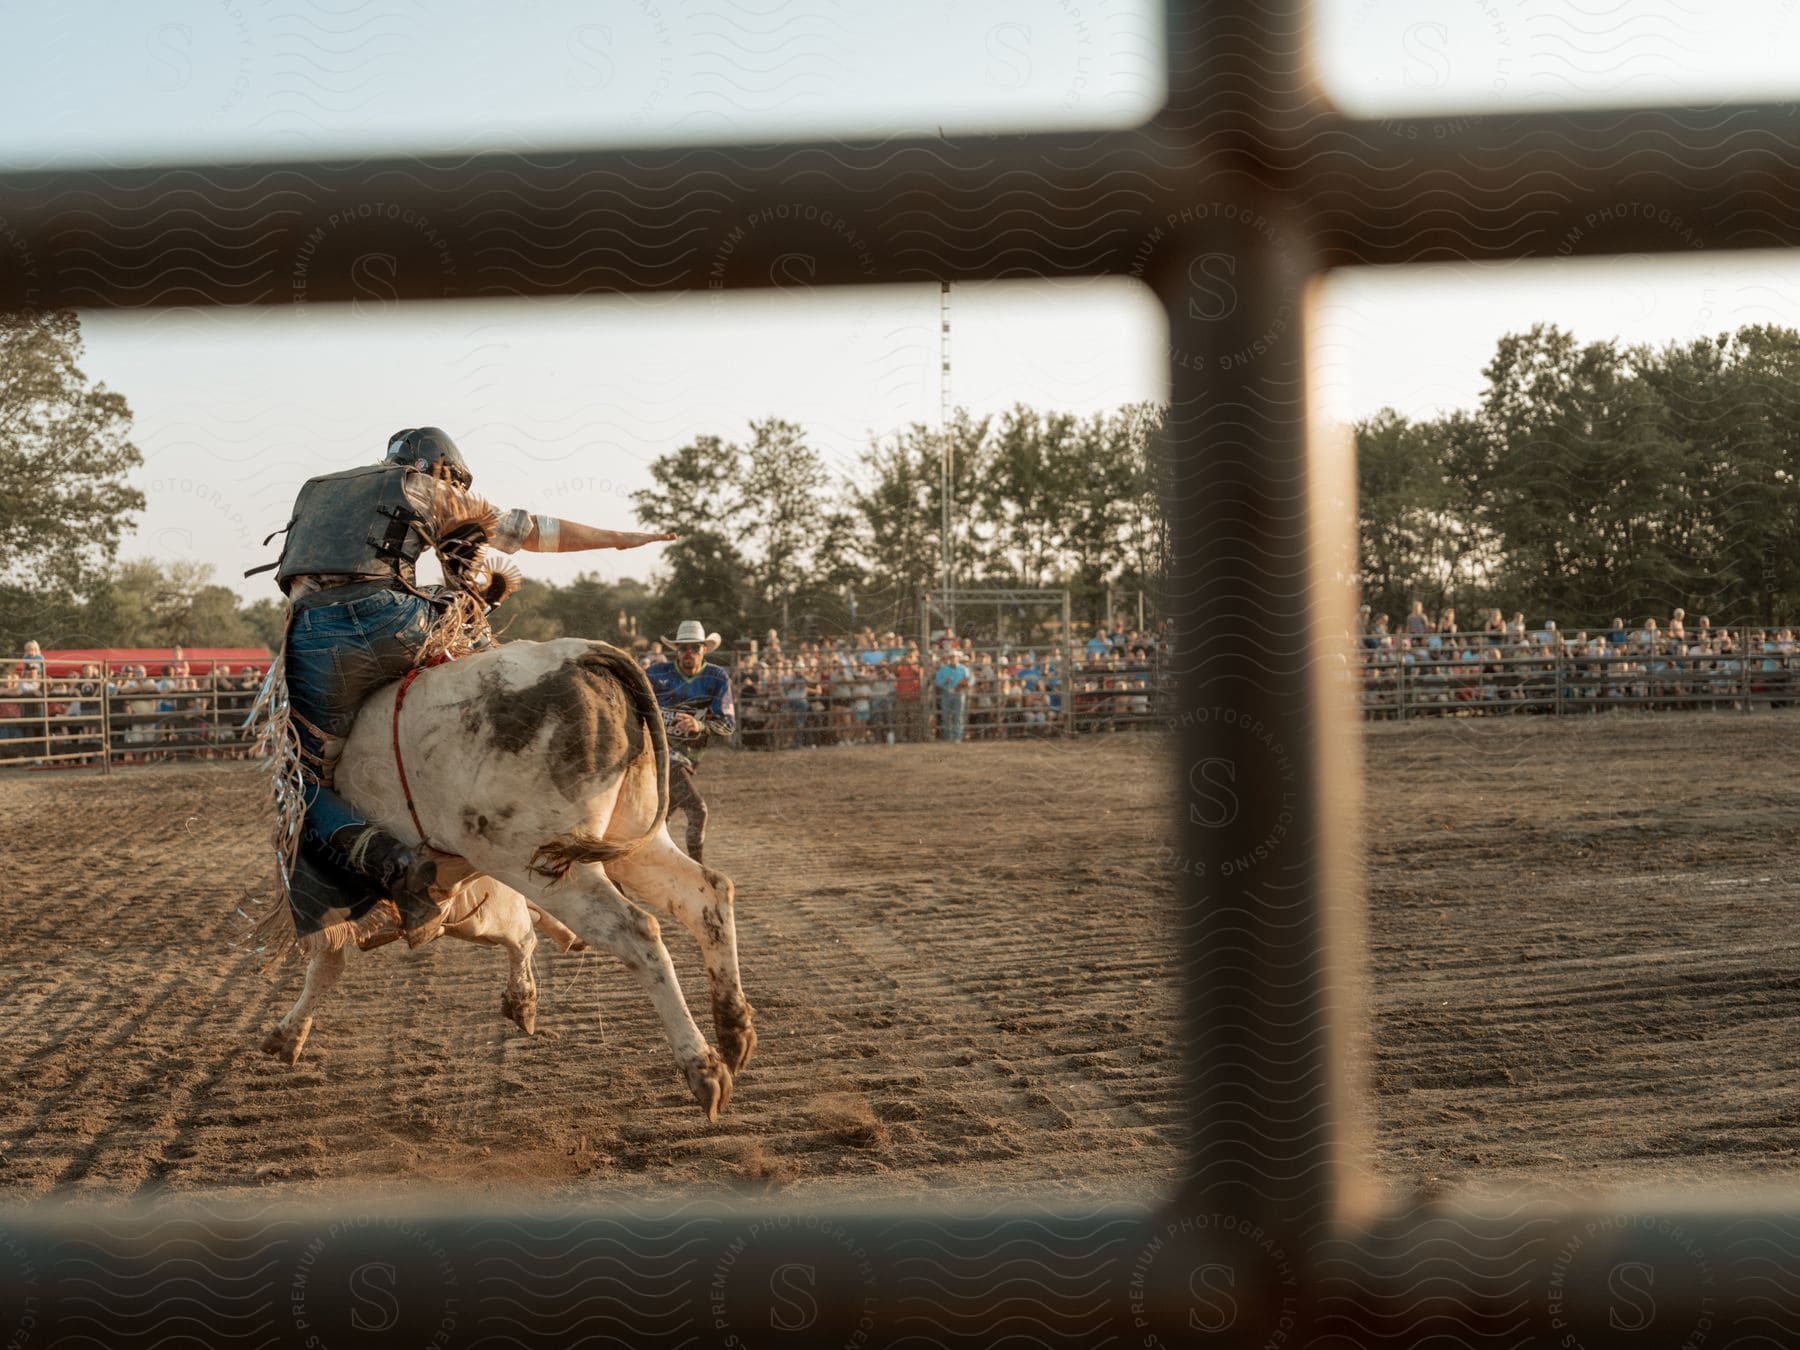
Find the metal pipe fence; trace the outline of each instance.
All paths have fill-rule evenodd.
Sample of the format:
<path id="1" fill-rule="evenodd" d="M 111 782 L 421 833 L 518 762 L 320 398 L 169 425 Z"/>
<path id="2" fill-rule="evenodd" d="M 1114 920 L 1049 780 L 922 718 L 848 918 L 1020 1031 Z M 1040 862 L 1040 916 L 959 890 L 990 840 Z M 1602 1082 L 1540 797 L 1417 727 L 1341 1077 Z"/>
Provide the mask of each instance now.
<path id="1" fill-rule="evenodd" d="M 339 222 L 338 257 L 389 256 L 402 300 L 764 287 L 793 243 L 785 229 L 736 230 L 732 269 L 695 247 L 681 263 L 594 269 L 591 248 L 545 244 L 545 203 L 571 240 L 615 230 L 622 195 L 645 238 L 789 216 L 854 222 L 860 247 L 818 249 L 810 285 L 1112 274 L 1153 286 L 1167 317 L 1169 608 L 1182 636 L 1179 762 L 1232 764 L 1239 806 L 1225 823 L 1206 810 L 1198 774 L 1176 775 L 1180 899 L 1170 925 L 1186 1014 L 1181 1180 L 1155 1210 L 1012 1204 L 976 1214 L 781 1213 L 762 1195 L 725 1214 L 697 1213 L 691 1196 L 663 1206 L 534 1215 L 514 1205 L 413 1217 L 387 1202 L 317 1205 L 272 1230 L 266 1205 L 213 1203 L 189 1216 L 42 1209 L 7 1216 L 12 1279 L 0 1282 L 0 1322 L 55 1344 L 105 1324 L 118 1342 L 163 1334 L 172 1307 L 210 1313 L 208 1274 L 256 1269 L 248 1295 L 284 1298 L 290 1270 L 269 1256 L 341 1241 L 344 1268 L 386 1256 L 399 1223 L 466 1272 L 498 1244 L 549 1253 L 477 1311 L 550 1339 L 572 1339 L 591 1320 L 592 1270 L 555 1254 L 680 1242 L 689 1305 L 706 1307 L 708 1270 L 757 1288 L 844 1238 L 881 1292 L 871 1302 L 859 1280 L 822 1281 L 811 1342 L 881 1344 L 928 1325 L 945 1342 L 986 1343 L 1076 1326 L 1088 1340 L 1185 1345 L 1221 1304 L 1193 1302 L 1216 1275 L 1232 1288 L 1230 1344 L 1733 1344 L 1792 1340 L 1800 1296 L 1768 1274 L 1793 1268 L 1800 1197 L 1768 1180 L 1754 1201 L 1718 1194 L 1710 1211 L 1627 1198 L 1460 1203 L 1431 1190 L 1378 1201 L 1364 1173 L 1364 906 L 1354 848 L 1360 765 L 1336 729 L 1355 704 L 1316 671 L 1325 638 L 1351 622 L 1336 570 L 1353 554 L 1353 461 L 1306 400 L 1317 280 L 1336 267 L 1781 247 L 1800 240 L 1793 106 L 1774 101 L 1667 107 L 1539 108 L 1358 115 L 1326 101 L 1314 58 L 1334 39 L 1289 0 L 1210 0 L 1164 8 L 1164 108 L 1136 127 L 1000 136 L 947 135 L 455 155 L 23 169 L 0 180 L 0 217 L 22 266 L 0 267 L 0 308 L 352 302 L 365 298 L 356 268 L 315 266 L 303 298 L 281 275 L 321 218 Z M 168 257 L 256 245 L 259 266 L 180 268 L 162 288 L 145 287 L 145 221 Z M 1197 266 L 1228 259 L 1239 288 L 1223 311 L 1194 302 Z M 440 1302 L 405 1299 L 395 1337 L 441 1337 Z M 1256 870 L 1233 871 L 1248 839 L 1281 844 Z M 1636 1300 L 1611 1300 L 1626 1288 L 1655 1290 L 1653 1339 Z M 643 1345 L 669 1334 L 659 1312 L 625 1337 Z M 1053 1271 L 1114 1271 L 1105 1282 L 1035 1277 Z M 169 1273 L 172 1240 L 201 1259 Z M 1031 210 L 969 210 L 1024 195 Z"/>
<path id="2" fill-rule="evenodd" d="M 946 660 L 935 652 L 907 671 L 899 665 L 843 665 L 827 658 L 810 665 L 783 658 L 779 664 L 739 651 L 732 667 L 739 726 L 737 743 L 746 749 L 790 749 L 824 745 L 917 743 L 945 738 L 948 708 L 935 679 Z M 968 740 L 1037 738 L 1119 731 L 1168 724 L 1173 716 L 1173 676 L 1160 654 L 1148 660 L 1116 657 L 1067 663 L 1061 648 L 1044 661 L 1015 647 L 991 646 L 962 649 L 970 677 L 964 696 L 963 733 Z"/>
<path id="3" fill-rule="evenodd" d="M 1436 648 L 1419 641 L 1406 648 L 1363 643 L 1357 657 L 1361 708 L 1365 720 L 1402 720 L 1419 717 L 1523 713 L 1562 715 L 1595 713 L 1614 708 L 1650 711 L 1780 708 L 1800 700 L 1800 652 L 1791 640 L 1771 641 L 1752 635 L 1741 652 L 1736 645 L 1710 642 L 1692 647 L 1681 641 L 1590 643 L 1496 641 L 1492 633 L 1438 634 Z"/>
<path id="4" fill-rule="evenodd" d="M 77 673 L 52 674 L 59 663 L 28 658 L 0 660 L 0 770 L 86 766 L 103 768 L 173 760 L 248 758 L 253 752 L 255 737 L 243 726 L 267 666 L 247 665 L 232 670 L 219 663 L 168 663 L 155 675 L 143 663 L 85 662 Z"/>

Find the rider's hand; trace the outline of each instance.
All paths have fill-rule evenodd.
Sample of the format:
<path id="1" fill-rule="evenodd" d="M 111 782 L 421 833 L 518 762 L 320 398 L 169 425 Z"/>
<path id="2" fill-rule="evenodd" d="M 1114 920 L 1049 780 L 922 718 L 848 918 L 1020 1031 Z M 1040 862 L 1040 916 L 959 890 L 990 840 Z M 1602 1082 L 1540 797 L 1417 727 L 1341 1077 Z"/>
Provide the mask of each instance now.
<path id="1" fill-rule="evenodd" d="M 672 542 L 678 540 L 679 536 L 671 532 L 658 533 L 638 532 L 632 532 L 625 535 L 626 542 L 619 544 L 620 548 L 632 548 L 656 542 Z"/>
<path id="2" fill-rule="evenodd" d="M 700 725 L 697 719 L 691 714 L 684 712 L 679 712 L 675 719 L 675 729 L 678 733 L 691 735 L 699 732 Z"/>

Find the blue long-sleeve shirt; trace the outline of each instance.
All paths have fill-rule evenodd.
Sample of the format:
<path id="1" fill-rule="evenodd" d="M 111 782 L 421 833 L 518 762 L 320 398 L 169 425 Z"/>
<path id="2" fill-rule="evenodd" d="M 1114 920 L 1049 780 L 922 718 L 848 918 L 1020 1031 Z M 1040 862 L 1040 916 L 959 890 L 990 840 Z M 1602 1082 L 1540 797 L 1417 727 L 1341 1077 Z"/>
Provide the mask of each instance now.
<path id="1" fill-rule="evenodd" d="M 683 676 L 671 661 L 654 663 L 646 670 L 662 709 L 673 753 L 685 756 L 689 762 L 696 763 L 712 736 L 730 737 L 735 731 L 735 709 L 729 675 L 719 666 L 704 663 L 692 680 Z M 686 711 L 701 724 L 698 733 L 677 733 L 674 728 L 676 714 Z"/>
<path id="2" fill-rule="evenodd" d="M 968 668 L 959 664 L 948 663 L 938 667 L 933 679 L 934 684 L 943 691 L 960 693 L 965 690 L 970 682 L 970 674 Z"/>

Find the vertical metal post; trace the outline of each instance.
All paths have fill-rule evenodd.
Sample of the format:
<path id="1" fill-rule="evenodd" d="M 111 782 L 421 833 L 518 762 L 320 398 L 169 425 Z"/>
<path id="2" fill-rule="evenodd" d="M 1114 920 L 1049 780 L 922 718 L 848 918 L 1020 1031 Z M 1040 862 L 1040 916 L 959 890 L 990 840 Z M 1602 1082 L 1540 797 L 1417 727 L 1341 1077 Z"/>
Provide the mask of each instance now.
<path id="1" fill-rule="evenodd" d="M 921 712 L 921 739 L 928 742 L 932 740 L 933 712 L 936 697 L 934 681 L 935 671 L 935 661 L 930 639 L 930 591 L 922 591 L 920 606 L 919 640 L 921 655 L 921 686 L 920 690 Z"/>
<path id="2" fill-rule="evenodd" d="M 951 418 L 950 282 L 940 282 L 940 379 L 941 499 L 942 583 L 946 629 L 954 628 L 953 605 L 951 594 L 953 583 L 952 505 L 954 469 Z"/>
<path id="3" fill-rule="evenodd" d="M 1070 593 L 1065 589 L 1062 595 L 1062 616 L 1064 663 L 1062 674 L 1062 695 L 1064 706 L 1065 733 L 1072 737 L 1076 732 L 1075 711 L 1075 650 L 1072 626 L 1072 607 Z"/>
<path id="4" fill-rule="evenodd" d="M 205 748 L 210 749 L 215 742 L 216 731 L 219 725 L 218 684 L 219 662 L 215 660 L 211 666 L 209 676 L 211 710 L 208 719 L 204 738 Z"/>
<path id="5" fill-rule="evenodd" d="M 1172 247 L 1172 261 L 1203 247 L 1235 281 L 1230 293 L 1173 262 L 1158 278 L 1173 359 L 1167 428 L 1175 514 L 1168 590 L 1181 634 L 1178 791 L 1181 911 L 1178 920 L 1190 1023 L 1206 1031 L 1190 1048 L 1194 1151 L 1175 1203 L 1181 1213 L 1230 1216 L 1291 1241 L 1345 1210 L 1352 1114 L 1347 1108 L 1362 1004 L 1359 818 L 1361 745 L 1351 689 L 1321 657 L 1354 630 L 1354 597 L 1341 578 L 1355 571 L 1354 468 L 1348 449 L 1305 417 L 1304 339 L 1311 260 L 1305 240 L 1276 204 L 1247 191 L 1236 199 L 1239 227 L 1210 230 L 1203 245 Z"/>
<path id="6" fill-rule="evenodd" d="M 100 726 L 102 771 L 109 776 L 112 766 L 112 746 L 110 716 L 110 708 L 112 699 L 111 680 L 111 662 L 102 661 L 100 668 L 99 692 L 101 716 Z"/>

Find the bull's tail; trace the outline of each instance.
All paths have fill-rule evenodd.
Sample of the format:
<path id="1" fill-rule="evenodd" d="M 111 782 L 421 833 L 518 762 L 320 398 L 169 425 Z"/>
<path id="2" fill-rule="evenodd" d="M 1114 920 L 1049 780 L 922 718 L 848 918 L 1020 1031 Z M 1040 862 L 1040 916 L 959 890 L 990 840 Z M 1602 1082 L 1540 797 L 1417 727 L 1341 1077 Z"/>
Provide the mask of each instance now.
<path id="1" fill-rule="evenodd" d="M 558 881 L 576 864 L 617 860 L 635 853 L 665 825 L 669 805 L 669 773 L 667 736 L 656 695 L 643 668 L 627 653 L 604 642 L 593 642 L 580 663 L 597 675 L 611 676 L 622 686 L 634 714 L 647 725 L 655 759 L 657 783 L 657 810 L 647 831 L 628 841 L 614 842 L 573 831 L 539 846 L 531 859 L 531 871 Z"/>

